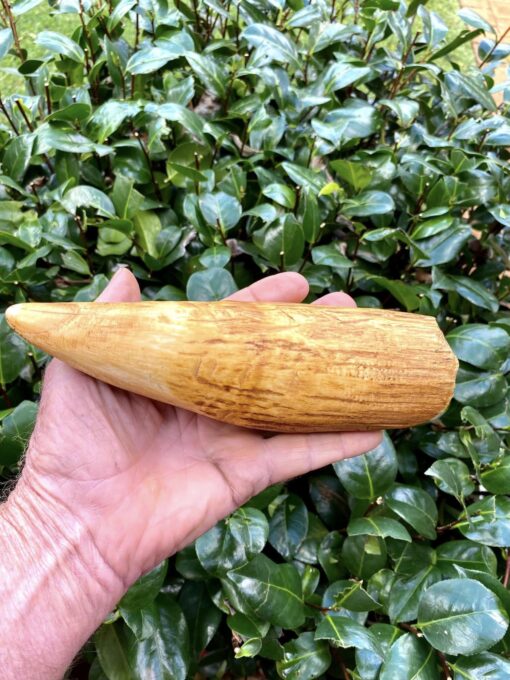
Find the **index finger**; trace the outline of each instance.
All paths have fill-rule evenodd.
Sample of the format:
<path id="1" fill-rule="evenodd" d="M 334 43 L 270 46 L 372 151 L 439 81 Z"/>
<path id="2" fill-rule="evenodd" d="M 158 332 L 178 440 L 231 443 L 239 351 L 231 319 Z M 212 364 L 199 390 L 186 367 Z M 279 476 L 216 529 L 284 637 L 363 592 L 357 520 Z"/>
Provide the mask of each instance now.
<path id="1" fill-rule="evenodd" d="M 309 287 L 307 280 L 300 274 L 293 272 L 284 272 L 264 278 L 241 290 L 225 299 L 230 300 L 253 302 L 300 302 L 307 296 Z"/>

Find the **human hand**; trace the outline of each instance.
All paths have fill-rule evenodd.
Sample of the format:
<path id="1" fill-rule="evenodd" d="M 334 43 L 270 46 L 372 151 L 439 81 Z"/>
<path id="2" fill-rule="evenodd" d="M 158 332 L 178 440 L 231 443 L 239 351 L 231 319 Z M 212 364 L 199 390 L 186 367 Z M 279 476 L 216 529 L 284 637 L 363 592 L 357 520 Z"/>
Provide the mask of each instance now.
<path id="1" fill-rule="evenodd" d="M 19 492 L 34 496 L 54 518 L 64 518 L 62 532 L 75 523 L 90 536 L 106 566 L 125 588 L 166 557 L 188 544 L 244 502 L 267 486 L 371 449 L 379 445 L 381 434 L 372 432 L 356 433 L 265 436 L 261 433 L 222 423 L 109 386 L 71 368 L 57 360 L 52 360 L 45 373 L 40 411 L 27 454 Z M 268 277 L 233 295 L 236 300 L 299 302 L 307 295 L 308 287 L 305 278 L 293 272 Z M 140 300 L 140 291 L 135 278 L 127 269 L 121 269 L 99 299 L 106 302 L 135 301 Z M 354 306 L 354 301 L 344 293 L 332 293 L 318 300 L 316 304 Z"/>

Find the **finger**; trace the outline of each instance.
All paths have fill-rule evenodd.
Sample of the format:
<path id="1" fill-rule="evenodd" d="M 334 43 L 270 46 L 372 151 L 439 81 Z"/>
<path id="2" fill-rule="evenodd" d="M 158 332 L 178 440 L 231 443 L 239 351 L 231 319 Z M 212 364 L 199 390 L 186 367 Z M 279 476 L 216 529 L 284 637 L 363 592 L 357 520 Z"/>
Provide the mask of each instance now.
<path id="1" fill-rule="evenodd" d="M 333 433 L 301 435 L 280 435 L 263 440 L 272 484 L 297 476 L 302 475 L 338 461 L 365 453 L 377 447 L 382 442 L 382 432 L 344 432 L 342 433 Z"/>
<path id="2" fill-rule="evenodd" d="M 140 300 L 140 289 L 136 279 L 129 269 L 121 267 L 114 275 L 107 286 L 99 296 L 96 301 L 103 302 L 136 302 Z"/>
<path id="3" fill-rule="evenodd" d="M 254 302 L 300 302 L 305 298 L 308 293 L 308 283 L 302 275 L 292 272 L 285 272 L 265 278 L 235 293 L 226 299 L 231 300 Z"/>
<path id="4" fill-rule="evenodd" d="M 351 296 L 344 292 L 334 292 L 325 295 L 317 299 L 312 304 L 323 306 L 332 306 L 351 307 L 355 308 L 357 306 L 355 300 Z"/>

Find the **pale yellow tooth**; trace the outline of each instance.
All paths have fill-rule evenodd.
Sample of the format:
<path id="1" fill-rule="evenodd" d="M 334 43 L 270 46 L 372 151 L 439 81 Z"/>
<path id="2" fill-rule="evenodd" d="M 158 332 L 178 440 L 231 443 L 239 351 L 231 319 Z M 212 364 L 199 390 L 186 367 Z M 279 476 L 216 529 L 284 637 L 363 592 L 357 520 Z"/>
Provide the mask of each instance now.
<path id="1" fill-rule="evenodd" d="M 81 371 L 112 385 L 229 423 L 266 430 L 296 432 L 387 429 L 406 427 L 431 419 L 446 408 L 452 396 L 458 364 L 433 317 L 372 309 L 357 309 L 276 303 L 223 302 L 57 303 L 30 303 L 11 306 L 6 313 L 7 322 L 26 340 Z"/>

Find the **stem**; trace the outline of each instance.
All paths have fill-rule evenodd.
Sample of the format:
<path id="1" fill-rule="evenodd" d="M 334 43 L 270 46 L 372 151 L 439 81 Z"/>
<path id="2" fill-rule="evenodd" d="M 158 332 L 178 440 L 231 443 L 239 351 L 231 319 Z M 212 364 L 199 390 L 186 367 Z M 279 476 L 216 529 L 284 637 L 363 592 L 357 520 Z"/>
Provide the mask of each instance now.
<path id="1" fill-rule="evenodd" d="M 353 280 L 353 266 L 349 270 L 347 279 L 346 284 L 346 292 L 350 292 Z M 360 234 L 356 234 L 356 243 L 352 257 L 353 260 L 355 260 L 361 243 L 361 239 L 359 235 Z"/>
<path id="2" fill-rule="evenodd" d="M 137 50 L 139 43 L 140 32 L 139 19 L 139 7 L 138 2 L 136 6 L 135 31 L 135 46 L 134 44 L 135 51 Z"/>
<path id="3" fill-rule="evenodd" d="M 340 652 L 338 648 L 332 648 L 331 649 L 333 657 L 338 664 L 342 674 L 343 680 L 352 680 L 349 671 L 346 666 Z"/>
<path id="4" fill-rule="evenodd" d="M 194 159 L 195 169 L 200 172 L 200 161 L 199 156 L 197 152 L 194 152 Z M 198 196 L 200 193 L 200 185 L 198 179 L 195 183 L 195 192 Z"/>
<path id="5" fill-rule="evenodd" d="M 305 63 L 303 73 L 303 79 L 306 86 L 308 83 L 308 70 L 310 58 L 310 55 L 308 51 L 305 57 Z"/>
<path id="6" fill-rule="evenodd" d="M 294 208 L 294 215 L 298 216 L 297 215 L 300 204 L 300 203 L 302 188 L 299 184 L 296 190 L 296 196 Z"/>
<path id="7" fill-rule="evenodd" d="M 490 58 L 494 52 L 495 50 L 504 39 L 510 31 L 510 26 L 509 26 L 500 37 L 494 44 L 480 64 L 479 68 L 483 67 L 485 64 Z"/>
<path id="8" fill-rule="evenodd" d="M 49 116 L 52 112 L 51 95 L 50 97 L 49 83 L 46 81 L 44 84 L 45 93 L 47 108 L 47 112 Z"/>
<path id="9" fill-rule="evenodd" d="M 445 680 L 451 680 L 451 676 L 449 667 L 445 657 L 443 653 L 438 651 L 437 650 L 438 657 L 440 661 L 444 677 Z"/>
<path id="10" fill-rule="evenodd" d="M 91 59 L 94 64 L 93 47 L 88 29 L 84 19 L 84 11 L 83 7 L 82 0 L 79 0 L 79 15 L 85 40 L 88 46 Z"/>
<path id="11" fill-rule="evenodd" d="M 102 16 L 98 15 L 97 18 L 106 36 L 110 39 L 111 39 L 111 35 L 109 32 L 107 25 Z"/>
<path id="12" fill-rule="evenodd" d="M 405 53 L 402 58 L 402 67 L 399 72 L 399 74 L 395 80 L 389 94 L 389 99 L 393 98 L 396 94 L 398 90 L 402 80 L 404 72 L 403 68 L 406 63 L 411 52 L 419 36 L 419 32 L 417 32 L 414 37 Z"/>
<path id="13" fill-rule="evenodd" d="M 15 99 L 15 103 L 19 110 L 27 126 L 32 133 L 34 130 L 34 128 L 32 124 L 28 118 L 24 109 L 22 103 L 20 99 Z"/>
<path id="14" fill-rule="evenodd" d="M 18 56 L 22 61 L 24 58 L 23 51 L 20 43 L 15 20 L 11 10 L 11 6 L 9 0 L 1 0 L 4 10 L 7 16 L 8 20 L 13 36 L 15 47 Z"/>
<path id="15" fill-rule="evenodd" d="M 239 1 L 236 6 L 236 10 L 235 29 L 235 38 L 237 50 L 239 51 L 240 47 L 239 34 L 240 33 L 239 28 L 240 3 Z"/>
<path id="16" fill-rule="evenodd" d="M 436 532 L 439 533 L 443 533 L 454 527 L 458 524 L 458 520 L 455 520 L 447 524 L 436 528 Z"/>
<path id="17" fill-rule="evenodd" d="M 19 135 L 19 131 L 16 126 L 13 120 L 7 110 L 7 109 L 4 104 L 3 101 L 0 96 L 0 108 L 5 116 L 14 132 L 18 137 Z"/>
<path id="18" fill-rule="evenodd" d="M 152 166 L 148 152 L 143 142 L 139 132 L 135 131 L 133 134 L 138 141 L 147 162 L 152 182 L 156 195 L 160 201 L 162 200 L 162 196 L 154 175 Z"/>
<path id="19" fill-rule="evenodd" d="M 200 31 L 200 19 L 198 9 L 198 1 L 196 0 L 192 0 L 193 4 L 193 9 L 195 17 L 195 25 L 197 33 Z"/>
<path id="20" fill-rule="evenodd" d="M 407 623 L 402 623 L 402 622 L 398 625 L 402 628 L 412 633 L 416 636 L 421 638 L 423 635 L 416 627 L 411 625 Z"/>
<path id="21" fill-rule="evenodd" d="M 13 408 L 13 405 L 9 396 L 4 386 L 0 384 L 0 393 L 4 399 L 5 403 L 8 408 Z"/>
<path id="22" fill-rule="evenodd" d="M 310 148 L 309 154 L 306 166 L 308 168 L 310 167 L 313 155 L 314 148 L 316 140 L 316 136 L 312 137 L 312 142 Z"/>
<path id="23" fill-rule="evenodd" d="M 504 587 L 507 588 L 510 582 L 510 550 L 508 550 L 507 555 L 505 574 L 504 576 L 503 583 Z"/>

